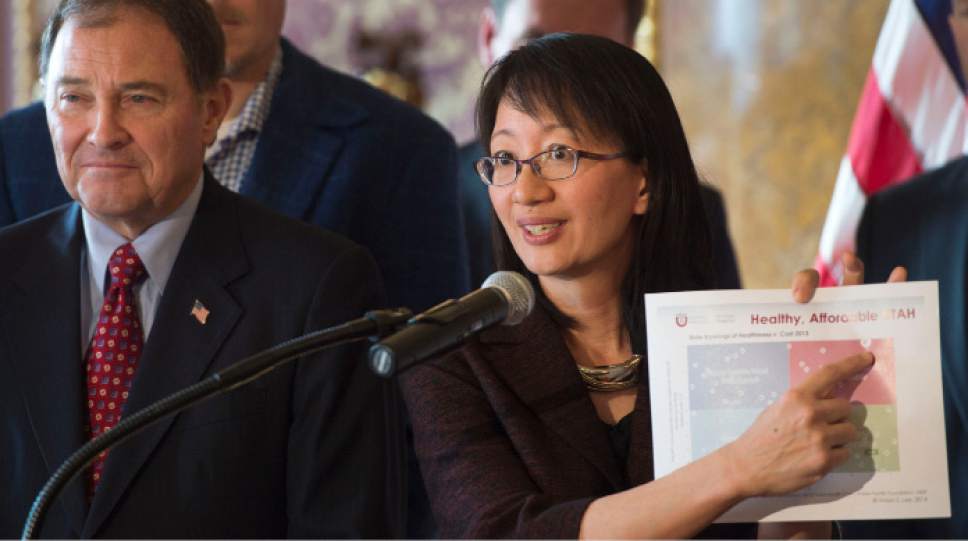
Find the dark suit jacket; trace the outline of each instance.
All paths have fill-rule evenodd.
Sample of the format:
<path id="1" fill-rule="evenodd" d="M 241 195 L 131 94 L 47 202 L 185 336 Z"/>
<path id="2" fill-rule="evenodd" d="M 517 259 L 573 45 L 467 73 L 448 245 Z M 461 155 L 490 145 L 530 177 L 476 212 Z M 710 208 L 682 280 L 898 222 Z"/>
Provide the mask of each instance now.
<path id="1" fill-rule="evenodd" d="M 463 295 L 469 288 L 466 246 L 457 195 L 456 152 L 452 137 L 428 116 L 361 81 L 322 66 L 283 40 L 283 70 L 251 165 L 239 190 L 283 214 L 335 231 L 368 248 L 380 267 L 390 303 L 418 311 L 446 299 Z M 42 103 L 9 113 L 0 122 L 0 226 L 19 221 L 69 201 L 58 177 Z"/>
<path id="2" fill-rule="evenodd" d="M 842 523 L 845 537 L 906 538 L 968 538 L 968 375 L 968 350 L 966 346 L 966 282 L 968 275 L 968 157 L 962 157 L 939 169 L 871 197 L 866 206 L 857 234 L 858 255 L 865 264 L 865 279 L 871 283 L 883 282 L 896 265 L 907 267 L 910 280 L 939 280 L 942 370 L 952 515 L 950 520 L 855 522 Z"/>
<path id="3" fill-rule="evenodd" d="M 474 168 L 475 161 L 486 154 L 478 141 L 461 146 L 458 152 L 458 167 L 460 182 L 460 198 L 465 224 L 465 232 L 470 258 L 470 270 L 472 285 L 480 284 L 496 270 L 492 250 L 491 234 L 492 212 L 487 190 Z M 726 213 L 721 194 L 712 186 L 701 184 L 700 191 L 709 222 L 716 280 L 715 287 L 719 289 L 740 289 L 741 283 L 738 268 L 728 228 Z"/>
<path id="4" fill-rule="evenodd" d="M 621 465 L 612 449 L 607 426 L 599 419 L 560 332 L 540 305 L 517 327 L 496 327 L 485 331 L 458 351 L 405 373 L 400 379 L 414 429 L 416 448 L 441 537 L 576 539 L 581 519 L 590 501 L 653 479 L 649 393 L 647 377 L 641 380 L 633 414 L 628 462 Z M 748 536 L 756 531 L 749 525 L 720 525 L 703 532 L 717 537 Z"/>
<path id="5" fill-rule="evenodd" d="M 86 477 L 76 477 L 53 507 L 41 532 L 44 537 L 260 537 L 368 537 L 394 535 L 400 531 L 400 435 L 391 387 L 370 374 L 359 346 L 345 347 L 286 365 L 257 380 L 155 424 L 113 449 L 107 457 L 103 479 L 89 509 L 85 502 Z M 163 295 L 134 380 L 126 411 L 135 411 L 263 349 L 293 337 L 357 317 L 381 300 L 378 270 L 364 250 L 349 241 L 285 218 L 227 191 L 209 178 Z M 84 443 L 82 428 L 86 410 L 79 316 L 80 261 L 84 238 L 79 207 L 73 203 L 0 231 L 0 368 L 6 376 L 0 379 L 0 537 L 17 537 L 28 509 L 39 488 L 68 455 Z M 204 326 L 189 314 L 196 298 L 211 311 Z"/>

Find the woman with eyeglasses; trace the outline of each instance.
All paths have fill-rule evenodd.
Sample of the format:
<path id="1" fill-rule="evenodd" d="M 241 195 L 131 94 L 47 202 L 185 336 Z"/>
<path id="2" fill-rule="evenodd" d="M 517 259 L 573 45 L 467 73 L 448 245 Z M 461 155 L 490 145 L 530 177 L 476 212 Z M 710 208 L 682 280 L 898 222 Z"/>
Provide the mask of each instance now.
<path id="1" fill-rule="evenodd" d="M 756 535 L 756 525 L 708 525 L 742 499 L 790 492 L 810 485 L 848 457 L 844 445 L 856 438 L 847 401 L 826 398 L 826 388 L 871 366 L 869 353 L 842 360 L 794 389 L 765 411 L 741 438 L 659 480 L 653 480 L 643 295 L 648 292 L 707 289 L 713 282 L 709 235 L 696 172 L 673 101 L 655 69 L 635 51 L 600 37 L 554 33 L 509 53 L 486 74 L 478 104 L 478 126 L 484 148 L 491 154 L 475 163 L 493 204 L 495 253 L 499 268 L 520 272 L 532 280 L 540 300 L 531 315 L 517 326 L 489 328 L 456 352 L 405 373 L 402 382 L 413 425 L 417 452 L 441 537 L 499 538 L 748 537 Z M 791 532 L 775 525 L 759 534 L 773 537 Z M 829 522 L 804 532 L 829 534 Z"/>

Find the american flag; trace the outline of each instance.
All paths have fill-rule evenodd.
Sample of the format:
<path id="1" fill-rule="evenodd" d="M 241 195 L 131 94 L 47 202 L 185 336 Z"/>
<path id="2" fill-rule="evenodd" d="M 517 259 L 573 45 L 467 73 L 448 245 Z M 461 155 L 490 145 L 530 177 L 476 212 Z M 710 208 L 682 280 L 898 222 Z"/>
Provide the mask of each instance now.
<path id="1" fill-rule="evenodd" d="M 822 285 L 835 285 L 842 275 L 840 259 L 844 250 L 854 250 L 854 237 L 867 197 L 889 186 L 904 182 L 913 175 L 939 166 L 966 152 L 966 130 L 968 126 L 965 97 L 965 85 L 948 20 L 951 9 L 951 0 L 892 0 L 880 33 L 868 75 L 853 122 L 847 149 L 842 160 L 821 237 L 815 266 L 820 273 Z"/>
<path id="2" fill-rule="evenodd" d="M 194 302 L 191 312 L 191 315 L 195 317 L 200 324 L 205 325 L 210 312 L 197 298 Z"/>

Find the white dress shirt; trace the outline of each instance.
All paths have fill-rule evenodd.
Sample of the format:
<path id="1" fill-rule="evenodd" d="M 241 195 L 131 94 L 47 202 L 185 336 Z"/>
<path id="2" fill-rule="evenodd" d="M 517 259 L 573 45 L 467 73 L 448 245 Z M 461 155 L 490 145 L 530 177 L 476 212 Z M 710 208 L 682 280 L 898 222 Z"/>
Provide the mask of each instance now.
<path id="1" fill-rule="evenodd" d="M 183 203 L 171 214 L 159 222 L 151 226 L 135 239 L 131 241 L 145 268 L 147 276 L 140 284 L 135 286 L 136 304 L 146 342 L 152 327 L 156 310 L 172 270 L 175 260 L 190 226 L 201 198 L 204 176 L 200 175 L 195 187 Z M 86 354 L 95 330 L 98 315 L 107 291 L 105 287 L 108 261 L 115 250 L 129 241 L 82 208 L 82 221 L 86 242 L 82 254 L 80 291 L 82 355 Z"/>

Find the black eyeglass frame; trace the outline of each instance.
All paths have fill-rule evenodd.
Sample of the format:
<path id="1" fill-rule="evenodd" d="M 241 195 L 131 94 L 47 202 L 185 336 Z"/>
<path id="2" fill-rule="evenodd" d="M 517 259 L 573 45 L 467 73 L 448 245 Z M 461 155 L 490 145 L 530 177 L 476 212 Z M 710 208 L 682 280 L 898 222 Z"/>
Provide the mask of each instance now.
<path id="1" fill-rule="evenodd" d="M 500 187 L 512 185 L 518 180 L 524 164 L 528 164 L 537 176 L 546 180 L 566 180 L 572 178 L 577 172 L 578 166 L 582 158 L 600 161 L 604 161 L 626 157 L 629 152 L 623 151 L 607 154 L 594 153 L 565 146 L 559 146 L 538 153 L 526 159 L 518 159 L 507 157 L 500 157 L 488 156 L 480 158 L 474 162 L 475 170 L 484 184 L 488 186 L 495 186 Z M 571 173 L 564 177 L 550 178 L 544 175 L 540 170 L 540 166 L 536 165 L 536 160 L 540 157 L 550 153 L 564 150 L 572 151 L 574 155 Z M 515 164 L 515 176 L 509 183 L 497 184 L 492 181 L 488 181 L 486 176 L 482 169 L 486 163 L 491 163 L 492 169 L 496 169 L 496 160 L 513 161 Z"/>

